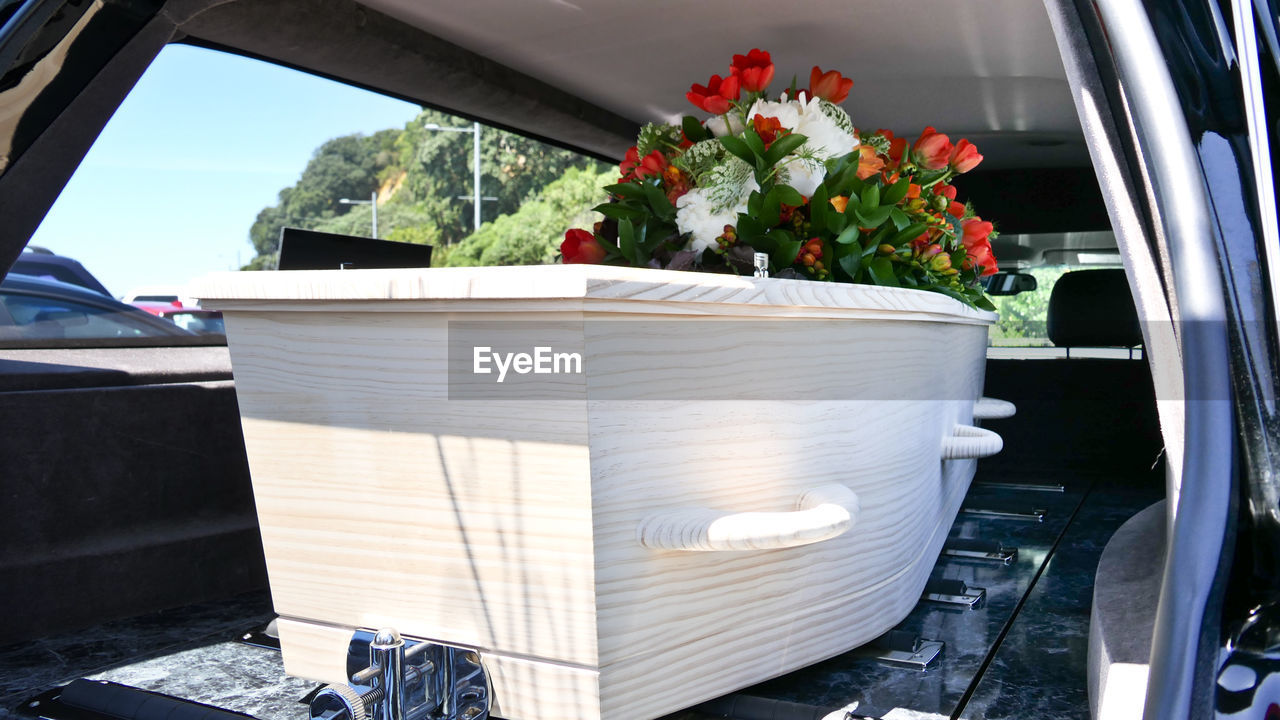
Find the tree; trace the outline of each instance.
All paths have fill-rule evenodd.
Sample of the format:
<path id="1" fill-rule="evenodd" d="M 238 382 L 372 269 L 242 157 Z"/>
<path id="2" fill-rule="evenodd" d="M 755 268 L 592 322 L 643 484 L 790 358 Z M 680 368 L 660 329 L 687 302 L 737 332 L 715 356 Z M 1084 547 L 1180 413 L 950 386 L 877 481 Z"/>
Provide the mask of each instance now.
<path id="1" fill-rule="evenodd" d="M 263 209 L 250 229 L 250 239 L 260 257 L 273 257 L 278 248 L 280 230 L 287 226 L 315 229 L 324 221 L 348 213 L 352 207 L 338 202 L 343 198 L 368 198 L 379 186 L 379 176 L 395 159 L 395 142 L 401 131 L 385 130 L 371 136 L 349 135 L 330 140 L 317 149 L 295 185 L 280 191 L 277 204 Z M 262 260 L 254 258 L 249 265 L 262 264 Z"/>
<path id="2" fill-rule="evenodd" d="M 354 135 L 333 139 L 319 148 L 294 186 L 281 190 L 277 204 L 261 210 L 249 233 L 258 255 L 245 268 L 273 267 L 281 227 L 291 226 L 357 235 L 369 235 L 371 209 L 366 205 L 340 205 L 339 198 L 365 198 L 378 191 L 379 237 L 437 245 L 434 256 L 442 259 L 451 254 L 446 248 L 473 233 L 473 136 L 467 133 L 430 130 L 426 126 L 471 128 L 470 122 L 433 110 L 425 110 L 401 130 L 387 130 L 368 137 Z M 482 194 L 497 200 L 483 203 L 482 216 L 489 219 L 517 212 L 527 200 L 571 168 L 595 167 L 590 159 L 522 136 L 486 127 L 481 129 Z"/>
<path id="3" fill-rule="evenodd" d="M 1046 320 L 1049 300 L 1053 285 L 1069 269 L 1063 266 L 1031 268 L 1029 272 L 1036 277 L 1038 288 L 1034 291 L 1020 293 L 1016 295 L 992 298 L 1000 317 L 991 334 L 993 344 L 1012 345 L 1048 345 Z"/>
<path id="4" fill-rule="evenodd" d="M 574 227 L 589 228 L 596 218 L 590 209 L 608 199 L 603 187 L 616 178 L 616 170 L 611 167 L 601 170 L 593 168 L 571 168 L 511 214 L 503 215 L 488 223 L 454 247 L 448 258 L 448 266 L 543 264 L 555 261 L 566 230 Z"/>

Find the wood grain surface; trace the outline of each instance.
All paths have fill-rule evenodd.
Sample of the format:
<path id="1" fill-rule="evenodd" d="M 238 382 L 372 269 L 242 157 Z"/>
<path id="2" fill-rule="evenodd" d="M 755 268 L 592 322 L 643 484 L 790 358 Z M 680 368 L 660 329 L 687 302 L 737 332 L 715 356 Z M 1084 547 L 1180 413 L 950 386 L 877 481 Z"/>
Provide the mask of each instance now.
<path id="1" fill-rule="evenodd" d="M 268 567 L 289 672 L 314 678 L 331 660 L 312 637 L 322 629 L 395 627 L 403 633 L 477 648 L 495 677 L 495 696 L 508 720 L 653 718 L 844 652 L 877 637 L 903 619 L 917 600 L 974 471 L 974 460 L 942 460 L 940 448 L 957 425 L 971 424 L 985 365 L 986 329 L 994 317 L 940 295 L 879 288 L 590 266 L 448 270 L 243 273 L 209 278 L 200 291 L 206 305 L 224 310 Z M 844 534 L 798 547 L 714 552 L 654 550 L 636 537 L 645 518 L 704 510 L 727 514 L 790 512 L 807 490 L 839 482 L 857 496 L 858 518 Z M 461 383 L 449 351 L 486 333 L 487 323 L 507 323 L 517 330 L 547 326 L 584 355 L 582 375 L 539 379 L 540 385 L 474 387 Z M 547 688 L 570 689 L 566 703 L 549 699 Z M 481 329 L 474 337 L 458 330 L 463 321 Z"/>

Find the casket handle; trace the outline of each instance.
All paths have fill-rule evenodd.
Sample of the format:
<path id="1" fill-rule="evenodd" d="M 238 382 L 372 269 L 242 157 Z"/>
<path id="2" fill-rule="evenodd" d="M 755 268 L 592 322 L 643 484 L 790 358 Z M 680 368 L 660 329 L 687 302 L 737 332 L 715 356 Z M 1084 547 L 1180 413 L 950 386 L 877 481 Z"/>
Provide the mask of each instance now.
<path id="1" fill-rule="evenodd" d="M 1003 441 L 1000 435 L 988 429 L 962 424 L 957 424 L 951 436 L 944 438 L 942 445 L 942 459 L 946 460 L 959 459 L 974 459 L 987 457 L 997 453 L 1003 448 Z"/>
<path id="2" fill-rule="evenodd" d="M 645 547 L 656 550 L 719 551 L 765 550 L 795 547 L 834 538 L 849 530 L 856 521 L 860 511 L 860 502 L 857 495 L 845 485 L 834 483 L 817 487 L 804 492 L 798 498 L 795 512 L 751 512 L 729 513 L 703 508 L 697 508 L 652 515 L 639 522 L 637 539 Z"/>
<path id="3" fill-rule="evenodd" d="M 973 406 L 973 419 L 980 420 L 1002 419 L 1014 416 L 1016 412 L 1016 407 L 1012 402 L 986 397 L 980 397 Z"/>

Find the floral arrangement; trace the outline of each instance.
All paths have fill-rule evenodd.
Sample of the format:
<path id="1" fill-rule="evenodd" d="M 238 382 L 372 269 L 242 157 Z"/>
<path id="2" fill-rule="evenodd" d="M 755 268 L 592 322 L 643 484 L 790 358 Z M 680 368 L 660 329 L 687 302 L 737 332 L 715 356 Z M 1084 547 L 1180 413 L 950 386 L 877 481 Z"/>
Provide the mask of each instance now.
<path id="1" fill-rule="evenodd" d="M 812 68 L 807 88 L 792 86 L 772 101 L 766 95 L 775 70 L 769 53 L 755 48 L 746 55 L 735 55 L 728 76 L 693 85 L 685 97 L 710 118 L 684 117 L 681 125 L 647 124 L 621 164 L 619 182 L 606 187 L 611 201 L 594 208 L 606 217 L 591 230 L 568 230 L 560 250 L 565 263 L 597 263 L 752 274 L 757 253 L 767 253 L 770 276 L 906 287 L 941 292 L 978 308 L 993 309 L 978 280 L 998 271 L 991 245 L 993 226 L 957 200 L 951 178 L 974 169 L 984 157 L 964 138 L 955 143 L 930 126 L 911 144 L 887 130 L 860 133 L 841 107 L 854 82 L 837 72 Z"/>

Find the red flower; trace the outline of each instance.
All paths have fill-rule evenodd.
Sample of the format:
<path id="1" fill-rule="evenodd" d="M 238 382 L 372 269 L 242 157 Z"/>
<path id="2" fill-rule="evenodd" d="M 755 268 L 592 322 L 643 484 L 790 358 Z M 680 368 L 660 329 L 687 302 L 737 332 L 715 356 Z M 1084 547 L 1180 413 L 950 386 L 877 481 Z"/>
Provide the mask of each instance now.
<path id="1" fill-rule="evenodd" d="M 890 161 L 887 167 L 890 169 L 896 169 L 901 163 L 906 146 L 906 142 L 905 138 L 898 138 L 890 131 L 886 129 L 876 130 L 876 134 L 883 136 L 890 144 L 889 152 L 888 156 Z"/>
<path id="2" fill-rule="evenodd" d="M 814 66 L 811 71 L 810 82 L 808 92 L 810 98 L 818 97 L 837 104 L 845 101 L 854 82 L 850 79 L 844 78 L 839 72 L 834 70 L 823 73 L 819 66 Z"/>
<path id="3" fill-rule="evenodd" d="M 944 184 L 935 185 L 934 190 L 935 193 L 944 197 L 951 201 L 955 200 L 957 196 L 957 189 L 953 186 L 944 183 Z"/>
<path id="4" fill-rule="evenodd" d="M 981 266 L 981 276 L 988 276 L 996 273 L 998 269 L 996 260 L 990 244 L 989 236 L 993 229 L 992 223 L 982 220 L 978 216 L 964 221 L 962 225 L 963 231 L 962 242 L 966 251 L 966 258 L 963 265 L 965 271 L 976 266 Z"/>
<path id="5" fill-rule="evenodd" d="M 640 180 L 649 176 L 660 176 L 669 164 L 666 158 L 659 150 L 654 150 L 643 158 L 639 157 L 637 148 L 633 146 L 628 150 L 620 167 L 622 175 L 618 182 L 628 182 L 634 180 Z"/>
<path id="6" fill-rule="evenodd" d="M 771 146 L 784 131 L 779 119 L 775 117 L 765 117 L 757 113 L 752 119 L 752 125 L 755 132 L 761 139 L 765 146 L 766 150 Z"/>
<path id="7" fill-rule="evenodd" d="M 984 157 L 977 152 L 976 147 L 966 139 L 961 139 L 954 147 L 949 159 L 949 164 L 956 173 L 966 173 L 978 165 Z"/>
<path id="8" fill-rule="evenodd" d="M 740 97 L 740 78 L 732 73 L 729 77 L 722 78 L 718 75 L 713 75 L 708 82 L 707 86 L 693 84 L 690 91 L 686 94 L 687 99 L 696 106 L 709 113 L 719 115 L 727 113 L 731 106 L 731 101 L 736 100 Z"/>
<path id="9" fill-rule="evenodd" d="M 734 55 L 731 71 L 732 75 L 740 78 L 741 88 L 749 92 L 763 92 L 772 80 L 774 75 L 774 67 L 769 52 L 753 48 L 747 55 Z"/>
<path id="10" fill-rule="evenodd" d="M 947 167 L 953 148 L 948 136 L 936 132 L 933 126 L 928 126 L 912 147 L 912 154 L 915 160 L 916 164 L 928 170 L 937 170 Z"/>
<path id="11" fill-rule="evenodd" d="M 598 264 L 604 259 L 606 253 L 603 247 L 592 233 L 582 229 L 569 229 L 561 246 L 561 254 L 565 264 L 583 263 L 588 264 Z"/>

